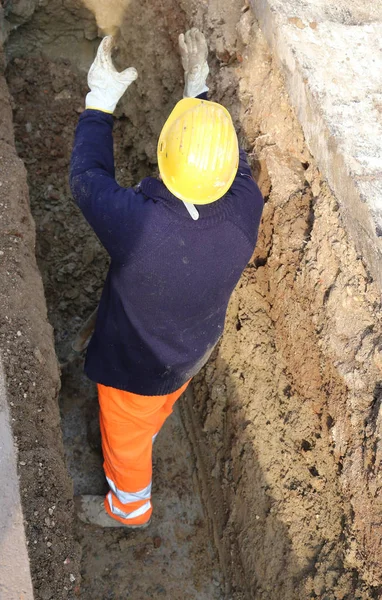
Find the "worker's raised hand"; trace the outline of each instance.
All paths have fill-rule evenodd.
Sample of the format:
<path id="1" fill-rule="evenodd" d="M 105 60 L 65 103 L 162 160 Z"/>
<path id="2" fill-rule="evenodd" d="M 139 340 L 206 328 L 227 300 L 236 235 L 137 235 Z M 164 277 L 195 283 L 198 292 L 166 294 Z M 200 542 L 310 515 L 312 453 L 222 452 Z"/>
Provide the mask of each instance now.
<path id="1" fill-rule="evenodd" d="M 196 27 L 179 36 L 179 44 L 182 63 L 185 73 L 185 80 L 184 97 L 196 97 L 209 89 L 206 85 L 206 80 L 209 72 L 209 68 L 207 63 L 208 49 L 205 37 Z"/>
<path id="2" fill-rule="evenodd" d="M 87 94 L 86 101 L 86 108 L 99 110 L 109 113 L 113 113 L 119 100 L 123 95 L 131 83 L 137 79 L 138 74 L 135 68 L 131 67 L 121 72 L 117 71 L 113 64 L 111 55 L 112 47 L 112 37 L 108 36 L 103 39 L 98 49 L 97 55 L 88 73 L 88 85 L 91 91 Z"/>

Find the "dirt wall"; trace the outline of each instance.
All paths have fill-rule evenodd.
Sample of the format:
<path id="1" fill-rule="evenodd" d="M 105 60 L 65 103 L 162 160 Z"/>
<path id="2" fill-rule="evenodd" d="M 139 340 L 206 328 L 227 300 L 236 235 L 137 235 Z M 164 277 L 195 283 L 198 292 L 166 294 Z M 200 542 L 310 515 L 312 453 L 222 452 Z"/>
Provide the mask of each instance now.
<path id="1" fill-rule="evenodd" d="M 237 114 L 266 202 L 258 248 L 235 293 L 229 309 L 224 337 L 216 355 L 194 384 L 193 414 L 197 416 L 193 435 L 205 449 L 198 457 L 223 492 L 224 503 L 219 514 L 213 501 L 210 513 L 225 557 L 232 558 L 231 576 L 253 598 L 379 598 L 381 593 L 380 410 L 381 355 L 380 291 L 371 279 L 344 228 L 338 205 L 305 147 L 299 124 L 290 108 L 280 76 L 248 11 L 240 19 L 232 66 L 219 71 L 215 96 Z M 244 580 L 234 562 L 240 556 Z"/>
<path id="2" fill-rule="evenodd" d="M 57 401 L 59 386 L 59 372 L 54 350 L 52 329 L 48 322 L 43 288 L 35 257 L 35 227 L 30 211 L 26 169 L 16 153 L 13 133 L 11 100 L 4 78 L 4 56 L 0 49 L 0 308 L 0 349 L 5 372 L 7 396 L 10 402 L 14 438 L 18 449 L 20 486 L 30 559 L 35 589 L 36 599 L 73 598 L 74 578 L 78 580 L 79 547 L 73 542 L 72 533 L 73 505 L 71 484 L 65 467 Z"/>

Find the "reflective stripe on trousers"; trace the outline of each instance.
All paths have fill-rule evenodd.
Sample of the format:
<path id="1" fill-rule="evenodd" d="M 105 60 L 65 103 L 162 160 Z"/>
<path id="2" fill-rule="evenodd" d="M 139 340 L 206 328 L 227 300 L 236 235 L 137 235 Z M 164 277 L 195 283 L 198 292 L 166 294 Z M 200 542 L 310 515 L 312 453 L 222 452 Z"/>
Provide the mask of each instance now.
<path id="1" fill-rule="evenodd" d="M 114 483 L 111 479 L 107 478 L 108 483 L 111 490 L 117 497 L 120 502 L 124 504 L 135 502 L 137 501 L 150 499 L 151 495 L 151 486 L 152 488 L 151 482 L 147 487 L 142 490 L 135 492 L 125 492 L 117 488 Z"/>
<path id="2" fill-rule="evenodd" d="M 109 492 L 106 497 L 109 505 L 110 510 L 113 514 L 122 518 L 126 520 L 130 520 L 134 519 L 143 515 L 152 508 L 150 500 L 139 508 L 129 513 L 125 513 L 118 508 L 113 505 L 113 496 L 112 492 Z"/>
<path id="3" fill-rule="evenodd" d="M 172 413 L 173 405 L 187 387 L 188 382 L 177 391 L 165 396 L 142 396 L 98 384 L 98 389 L 100 408 L 100 421 L 105 473 L 110 489 L 105 501 L 105 508 L 110 515 L 121 522 L 137 525 L 147 522 L 151 516 L 152 446 L 157 435 L 168 416 Z"/>

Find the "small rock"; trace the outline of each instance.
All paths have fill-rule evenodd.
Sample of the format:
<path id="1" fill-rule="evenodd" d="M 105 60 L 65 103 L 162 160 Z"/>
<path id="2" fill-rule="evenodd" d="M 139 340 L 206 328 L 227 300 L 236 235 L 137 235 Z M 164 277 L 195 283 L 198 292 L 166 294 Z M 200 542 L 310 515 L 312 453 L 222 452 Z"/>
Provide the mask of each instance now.
<path id="1" fill-rule="evenodd" d="M 44 358 L 39 348 L 35 348 L 34 353 L 35 358 L 37 359 L 40 364 L 44 363 Z"/>
<path id="2" fill-rule="evenodd" d="M 154 548 L 159 548 L 161 546 L 162 542 L 161 538 L 159 536 L 155 536 L 153 539 L 153 542 Z"/>
<path id="3" fill-rule="evenodd" d="M 240 39 L 244 46 L 248 45 L 251 39 L 251 33 L 252 21 L 253 17 L 250 11 L 243 14 L 236 28 Z"/>
<path id="4" fill-rule="evenodd" d="M 67 89 L 65 89 L 61 91 L 55 96 L 55 99 L 56 101 L 63 100 L 71 99 L 72 96 L 70 91 Z"/>
<path id="5" fill-rule="evenodd" d="M 86 21 L 84 27 L 84 34 L 86 39 L 90 41 L 92 41 L 97 38 L 98 33 L 98 29 L 96 24 L 95 21 Z"/>
<path id="6" fill-rule="evenodd" d="M 373 358 L 375 366 L 382 372 L 382 353 L 380 349 L 375 349 Z"/>
<path id="7" fill-rule="evenodd" d="M 292 17 L 288 19 L 288 21 L 291 25 L 292 24 L 301 29 L 304 29 L 306 26 L 301 19 L 302 18 L 296 17 Z"/>

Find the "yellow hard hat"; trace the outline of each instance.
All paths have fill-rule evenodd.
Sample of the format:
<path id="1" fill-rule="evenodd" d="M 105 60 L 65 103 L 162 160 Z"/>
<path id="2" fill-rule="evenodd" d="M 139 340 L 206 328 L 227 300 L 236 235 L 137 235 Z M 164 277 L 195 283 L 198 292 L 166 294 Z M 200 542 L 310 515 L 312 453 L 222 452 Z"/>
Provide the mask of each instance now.
<path id="1" fill-rule="evenodd" d="M 237 136 L 229 112 L 220 104 L 193 98 L 185 98 L 176 105 L 166 122 L 160 135 L 157 153 L 160 174 L 164 183 L 171 193 L 181 200 L 195 204 L 207 204 L 216 201 L 226 193 L 232 184 L 238 170 L 239 153 Z"/>

